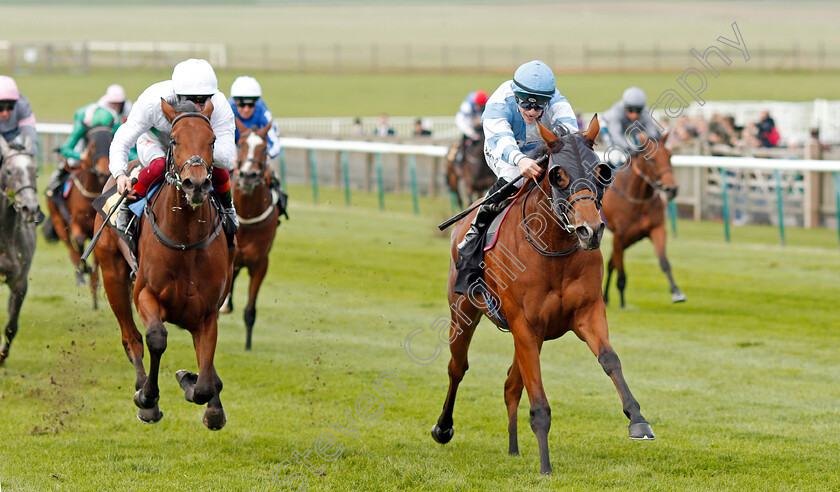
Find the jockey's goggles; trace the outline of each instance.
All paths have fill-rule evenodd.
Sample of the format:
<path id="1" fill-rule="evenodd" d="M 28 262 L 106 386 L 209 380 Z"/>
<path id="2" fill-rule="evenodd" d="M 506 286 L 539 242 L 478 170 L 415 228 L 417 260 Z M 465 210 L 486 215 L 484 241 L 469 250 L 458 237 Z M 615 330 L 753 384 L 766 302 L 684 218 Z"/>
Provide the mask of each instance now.
<path id="1" fill-rule="evenodd" d="M 13 111 L 17 102 L 14 100 L 3 100 L 5 101 L 0 101 L 0 112 L 7 111 Z"/>
<path id="2" fill-rule="evenodd" d="M 626 112 L 640 114 L 642 111 L 642 107 L 632 106 L 630 106 L 626 108 Z"/>
<path id="3" fill-rule="evenodd" d="M 540 98 L 530 95 L 523 96 L 517 95 L 516 96 L 519 107 L 525 110 L 529 110 L 534 109 L 540 111 L 544 110 L 551 100 L 547 98 Z"/>
<path id="4" fill-rule="evenodd" d="M 256 103 L 256 98 L 234 98 L 237 107 L 243 107 L 241 108 L 251 107 L 255 107 Z"/>
<path id="5" fill-rule="evenodd" d="M 181 95 L 180 98 L 185 101 L 189 101 L 199 105 L 204 105 L 211 95 Z"/>

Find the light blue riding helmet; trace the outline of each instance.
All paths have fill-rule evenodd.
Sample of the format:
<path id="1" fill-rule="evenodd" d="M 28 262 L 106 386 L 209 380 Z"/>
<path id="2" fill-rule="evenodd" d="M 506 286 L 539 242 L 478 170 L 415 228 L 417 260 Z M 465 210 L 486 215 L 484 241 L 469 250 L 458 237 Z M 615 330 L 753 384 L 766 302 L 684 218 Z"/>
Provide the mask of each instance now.
<path id="1" fill-rule="evenodd" d="M 555 77 L 552 70 L 543 62 L 539 60 L 532 60 L 520 66 L 514 73 L 513 81 L 516 87 L 513 92 L 521 98 L 526 99 L 534 98 L 544 100 L 550 99 L 554 95 L 555 89 Z"/>
<path id="2" fill-rule="evenodd" d="M 633 86 L 625 90 L 622 96 L 622 101 L 625 107 L 643 108 L 646 104 L 646 94 L 641 88 Z"/>

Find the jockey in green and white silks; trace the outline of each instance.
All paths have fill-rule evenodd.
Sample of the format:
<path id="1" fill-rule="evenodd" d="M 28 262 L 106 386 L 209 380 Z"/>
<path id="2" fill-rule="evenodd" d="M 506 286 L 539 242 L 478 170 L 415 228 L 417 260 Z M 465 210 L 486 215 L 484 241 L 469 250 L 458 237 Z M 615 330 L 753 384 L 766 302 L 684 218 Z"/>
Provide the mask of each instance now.
<path id="1" fill-rule="evenodd" d="M 635 155 L 639 150 L 638 133 L 642 132 L 651 138 L 656 139 L 660 138 L 660 133 L 646 105 L 646 95 L 640 87 L 630 87 L 624 91 L 621 100 L 612 105 L 610 109 L 601 115 L 602 138 L 607 149 L 607 156 L 613 166 L 618 167 L 622 166 L 630 156 Z"/>
<path id="2" fill-rule="evenodd" d="M 87 146 L 87 133 L 93 128 L 101 126 L 108 126 L 113 133 L 125 119 L 130 111 L 131 102 L 126 100 L 124 88 L 116 83 L 107 88 L 106 93 L 96 102 L 88 104 L 76 110 L 72 130 L 58 152 L 66 159 L 65 165 L 60 167 L 53 173 L 46 188 L 46 196 L 56 196 L 58 190 L 69 174 L 77 168 L 80 162 L 81 154 Z M 136 150 L 132 149 L 131 158 L 136 159 Z"/>

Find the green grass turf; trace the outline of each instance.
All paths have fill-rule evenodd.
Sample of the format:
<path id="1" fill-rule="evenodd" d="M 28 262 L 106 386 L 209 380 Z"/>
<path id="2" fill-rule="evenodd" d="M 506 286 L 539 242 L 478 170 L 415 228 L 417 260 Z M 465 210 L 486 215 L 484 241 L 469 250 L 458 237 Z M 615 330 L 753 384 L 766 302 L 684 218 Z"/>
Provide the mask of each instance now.
<path id="1" fill-rule="evenodd" d="M 372 116 L 385 112 L 393 116 L 436 116 L 454 114 L 465 95 L 472 90 L 481 89 L 491 92 L 512 75 L 472 74 L 291 74 L 273 72 L 249 72 L 261 82 L 266 103 L 277 118 L 294 117 Z M 135 99 L 148 85 L 171 77 L 171 71 L 98 69 L 86 75 L 48 74 L 35 74 L 15 76 L 21 91 L 30 101 L 40 122 L 71 122 L 74 112 L 78 107 L 98 99 L 112 82 L 124 85 L 130 99 Z M 840 85 L 836 84 L 838 72 L 813 73 L 799 72 L 764 73 L 751 71 L 723 71 L 718 79 L 709 78 L 708 87 L 703 96 L 706 100 L 766 100 L 811 101 L 817 98 L 840 99 Z M 668 89 L 676 90 L 691 101 L 677 83 L 678 73 L 627 73 L 623 74 L 557 74 L 558 86 L 577 111 L 590 112 L 603 111 L 620 98 L 625 87 L 637 85 L 645 89 L 651 102 Z M 219 88 L 227 94 L 233 80 L 243 72 L 218 70 Z"/>
<path id="2" fill-rule="evenodd" d="M 658 437 L 654 442 L 630 442 L 616 391 L 584 344 L 571 335 L 546 344 L 542 354 L 544 384 L 554 412 L 549 444 L 555 475 L 540 477 L 536 441 L 527 423 L 527 398 L 520 407 L 520 457 L 508 457 L 503 382 L 513 354 L 511 337 L 483 321 L 473 340 L 469 370 L 459 392 L 453 441 L 444 447 L 433 442 L 428 432 L 438 417 L 448 384 L 446 351 L 425 367 L 410 361 L 401 346 L 408 333 L 449 314 L 445 299 L 448 241 L 434 226 L 451 213 L 446 199 L 421 200 L 421 216 L 412 215 L 410 195 L 387 195 L 385 212 L 377 210 L 377 196 L 353 193 L 353 206 L 345 208 L 341 192 L 323 188 L 315 205 L 307 188 L 291 187 L 291 220 L 280 227 L 258 306 L 253 352 L 245 353 L 242 314 L 245 280 L 241 277 L 235 293 L 235 314 L 222 316 L 215 362 L 225 385 L 221 394 L 229 424 L 220 432 L 207 431 L 200 422 L 202 409 L 186 401 L 174 378 L 175 370 L 196 368 L 189 334 L 172 326 L 161 369 L 161 423 L 140 424 L 132 401 L 134 372 L 122 349 L 118 327 L 106 304 L 92 312 L 88 290 L 76 287 L 64 246 L 39 242 L 19 332 L 0 377 L 0 436 L 0 485 L 6 490 L 274 490 L 271 471 L 288 459 L 277 480 L 301 473 L 311 490 L 827 490 L 839 488 L 840 419 L 836 352 L 840 261 L 835 231 L 788 229 L 788 247 L 780 248 L 772 228 L 733 227 L 733 243 L 724 243 L 721 223 L 679 222 L 679 237 L 668 242 L 675 278 L 688 297 L 686 304 L 671 305 L 666 281 L 647 241 L 628 250 L 628 308 L 607 307 L 612 342 L 621 358 L 627 380 Z M 359 418 L 354 402 L 387 370 L 406 384 L 404 392 L 385 382 L 393 398 L 374 421 Z M 305 453 L 319 436 L 331 430 L 344 452 L 331 463 L 309 454 L 311 465 L 324 468 L 318 477 L 296 462 L 293 453 Z M 413 350 L 422 357 L 433 352 L 434 340 L 426 334 L 417 336 Z M 332 424 L 346 425 L 348 408 L 358 431 L 358 440 L 331 429 Z"/>

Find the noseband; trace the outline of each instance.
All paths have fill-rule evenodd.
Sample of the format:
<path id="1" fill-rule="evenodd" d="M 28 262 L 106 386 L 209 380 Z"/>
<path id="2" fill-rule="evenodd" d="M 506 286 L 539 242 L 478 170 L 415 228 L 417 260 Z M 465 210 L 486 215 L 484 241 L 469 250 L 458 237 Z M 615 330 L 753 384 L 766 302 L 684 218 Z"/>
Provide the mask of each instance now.
<path id="1" fill-rule="evenodd" d="M 166 182 L 175 186 L 180 190 L 182 185 L 181 173 L 188 167 L 201 166 L 206 170 L 208 180 L 212 174 L 212 168 L 204 159 L 196 155 L 193 156 L 181 164 L 179 168 L 175 166 L 173 148 L 175 143 L 174 139 L 170 139 L 170 143 L 167 152 L 166 166 L 167 170 L 165 177 Z M 202 114 L 197 112 L 189 112 L 178 115 L 172 122 L 172 128 L 174 128 L 175 124 L 183 118 L 194 117 L 199 117 L 206 121 L 209 125 L 211 124 L 209 118 Z"/>
<path id="2" fill-rule="evenodd" d="M 10 189 L 6 187 L 5 178 L 3 177 L 2 170 L 3 166 L 9 165 L 11 158 L 23 155 L 33 158 L 33 154 L 23 151 L 16 151 L 14 152 L 2 157 L 0 161 L 0 184 L 0 193 L 8 202 L 8 206 L 14 209 L 16 213 L 21 213 L 21 206 L 17 199 L 18 194 L 27 189 L 32 189 L 37 195 L 37 190 L 35 184 L 21 186 L 17 188 Z"/>

